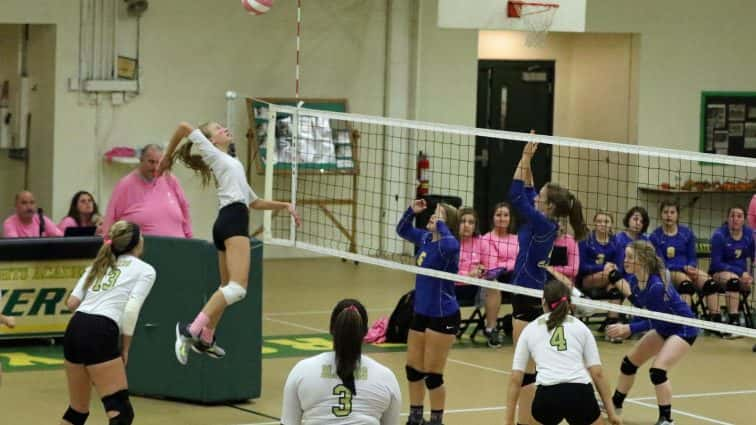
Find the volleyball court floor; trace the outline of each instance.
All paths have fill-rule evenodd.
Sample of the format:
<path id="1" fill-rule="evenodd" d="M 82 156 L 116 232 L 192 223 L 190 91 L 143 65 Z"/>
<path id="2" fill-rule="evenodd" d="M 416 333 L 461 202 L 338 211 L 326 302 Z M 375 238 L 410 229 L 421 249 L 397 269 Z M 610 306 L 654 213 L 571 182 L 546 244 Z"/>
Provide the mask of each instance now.
<path id="1" fill-rule="evenodd" d="M 264 295 L 262 395 L 259 399 L 231 406 L 207 406 L 137 397 L 132 399 L 136 414 L 135 424 L 230 425 L 278 425 L 284 381 L 289 371 L 297 361 L 328 348 L 328 322 L 331 309 L 339 299 L 348 297 L 360 299 L 368 309 L 371 323 L 380 317 L 389 315 L 399 297 L 413 286 L 414 276 L 403 272 L 328 258 L 320 259 L 268 260 L 264 262 Z M 755 341 L 748 339 L 727 340 L 706 336 L 698 339 L 691 351 L 670 374 L 674 392 L 673 417 L 677 425 L 696 424 L 756 424 L 756 354 L 750 350 Z M 511 344 L 495 350 L 485 346 L 480 336 L 476 346 L 465 337 L 451 351 L 445 374 L 447 393 L 445 425 L 500 424 L 504 422 L 504 407 L 513 351 Z M 0 389 L 0 422 L 22 424 L 57 424 L 67 405 L 67 394 L 64 373 L 61 367 L 42 370 L 4 372 Z M 653 424 L 657 419 L 657 409 L 653 389 L 648 377 L 648 364 L 639 370 L 634 388 L 625 404 L 623 419 L 627 425 Z M 409 409 L 404 376 L 405 352 L 403 345 L 378 348 L 367 347 L 368 354 L 394 371 L 403 390 L 403 413 Z M 617 345 L 599 339 L 599 348 L 605 371 L 613 391 L 621 359 L 633 344 L 633 340 Z M 88 423 L 95 424 L 106 422 L 99 402 L 94 394 Z M 163 349 L 172 350 L 173 341 L 167 341 Z M 463 317 L 470 312 L 463 309 Z"/>

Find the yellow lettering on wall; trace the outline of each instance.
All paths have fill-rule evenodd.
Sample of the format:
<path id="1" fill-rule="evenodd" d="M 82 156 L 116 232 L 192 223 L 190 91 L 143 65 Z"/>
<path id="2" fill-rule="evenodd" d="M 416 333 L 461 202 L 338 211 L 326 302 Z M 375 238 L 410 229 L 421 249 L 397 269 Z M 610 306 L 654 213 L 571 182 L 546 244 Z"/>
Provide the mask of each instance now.
<path id="1" fill-rule="evenodd" d="M 23 267 L 9 267 L 5 268 L 0 268 L 0 281 L 8 281 L 27 280 L 29 276 L 28 268 Z"/>

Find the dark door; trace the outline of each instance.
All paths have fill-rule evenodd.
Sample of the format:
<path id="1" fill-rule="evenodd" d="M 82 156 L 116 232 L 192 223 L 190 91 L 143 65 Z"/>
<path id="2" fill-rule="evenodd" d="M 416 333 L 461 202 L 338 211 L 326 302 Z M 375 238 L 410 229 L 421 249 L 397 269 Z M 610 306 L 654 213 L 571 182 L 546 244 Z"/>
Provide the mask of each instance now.
<path id="1" fill-rule="evenodd" d="M 539 134 L 552 135 L 553 121 L 554 61 L 527 61 L 481 60 L 479 64 L 476 123 L 477 127 L 522 132 L 534 130 Z M 525 142 L 478 137 L 476 141 L 476 159 L 474 189 L 474 207 L 480 215 L 481 232 L 488 232 L 494 206 L 499 202 L 506 200 L 509 187 Z M 534 181 L 537 188 L 551 179 L 551 145 L 541 144 L 533 162 Z"/>

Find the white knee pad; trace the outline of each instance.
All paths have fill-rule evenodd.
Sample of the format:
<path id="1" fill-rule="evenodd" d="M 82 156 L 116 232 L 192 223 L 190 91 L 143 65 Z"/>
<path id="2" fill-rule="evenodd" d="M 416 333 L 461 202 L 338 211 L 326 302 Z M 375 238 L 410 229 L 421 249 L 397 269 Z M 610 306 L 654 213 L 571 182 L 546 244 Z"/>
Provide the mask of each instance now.
<path id="1" fill-rule="evenodd" d="M 246 296 L 246 289 L 237 283 L 232 281 L 225 286 L 221 287 L 220 290 L 222 293 L 227 304 L 230 305 L 240 301 Z"/>

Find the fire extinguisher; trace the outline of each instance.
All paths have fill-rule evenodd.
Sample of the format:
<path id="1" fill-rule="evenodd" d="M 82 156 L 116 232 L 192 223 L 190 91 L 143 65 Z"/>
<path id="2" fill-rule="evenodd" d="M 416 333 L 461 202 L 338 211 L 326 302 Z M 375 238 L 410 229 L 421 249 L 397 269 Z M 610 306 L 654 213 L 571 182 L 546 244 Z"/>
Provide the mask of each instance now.
<path id="1" fill-rule="evenodd" d="M 430 164 L 428 157 L 421 151 L 419 151 L 417 159 L 417 180 L 418 184 L 417 189 L 417 200 L 429 194 L 429 183 L 428 176 L 429 172 Z"/>

